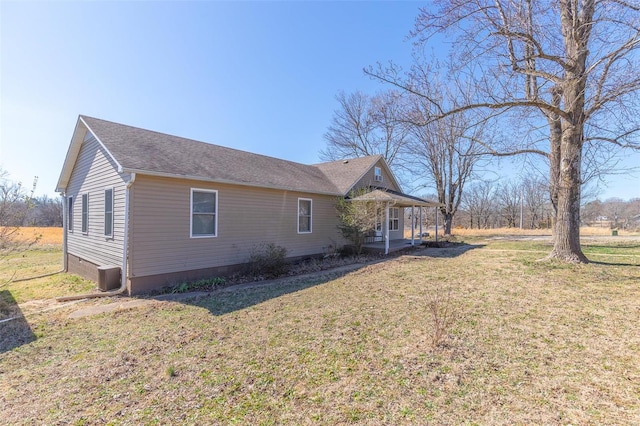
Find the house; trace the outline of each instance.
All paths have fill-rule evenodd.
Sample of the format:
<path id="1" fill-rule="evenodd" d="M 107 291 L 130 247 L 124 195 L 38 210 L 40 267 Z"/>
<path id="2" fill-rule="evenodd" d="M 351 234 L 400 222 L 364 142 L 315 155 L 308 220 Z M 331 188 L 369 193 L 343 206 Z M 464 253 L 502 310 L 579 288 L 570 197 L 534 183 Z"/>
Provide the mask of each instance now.
<path id="1" fill-rule="evenodd" d="M 116 271 L 118 281 L 129 294 L 141 293 L 184 280 L 229 274 L 246 262 L 252 248 L 261 243 L 273 243 L 285 247 L 291 259 L 320 255 L 331 246 L 346 244 L 337 228 L 336 199 L 359 187 L 375 187 L 395 198 L 387 203 L 384 233 L 386 242 L 403 238 L 403 216 L 398 209 L 405 206 L 434 205 L 401 193 L 401 187 L 381 155 L 312 165 L 306 165 L 142 129 L 85 116 L 79 116 L 56 188 L 64 196 L 64 268 L 98 282 L 100 271 Z"/>

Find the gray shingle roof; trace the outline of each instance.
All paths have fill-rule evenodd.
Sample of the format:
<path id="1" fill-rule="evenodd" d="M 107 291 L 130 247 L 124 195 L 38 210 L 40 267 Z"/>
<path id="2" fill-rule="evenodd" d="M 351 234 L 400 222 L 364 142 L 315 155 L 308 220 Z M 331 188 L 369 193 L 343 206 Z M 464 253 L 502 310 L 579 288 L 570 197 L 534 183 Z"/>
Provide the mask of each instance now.
<path id="1" fill-rule="evenodd" d="M 375 156 L 311 165 L 307 165 L 243 151 L 133 127 L 86 116 L 79 116 L 125 171 L 181 177 L 306 192 L 345 195 L 351 188 L 382 156 Z"/>
<path id="2" fill-rule="evenodd" d="M 342 194 L 346 194 L 363 176 L 366 172 L 372 168 L 382 157 L 381 155 L 369 156 L 337 161 L 316 164 L 315 167 L 319 168 L 334 184 Z"/>

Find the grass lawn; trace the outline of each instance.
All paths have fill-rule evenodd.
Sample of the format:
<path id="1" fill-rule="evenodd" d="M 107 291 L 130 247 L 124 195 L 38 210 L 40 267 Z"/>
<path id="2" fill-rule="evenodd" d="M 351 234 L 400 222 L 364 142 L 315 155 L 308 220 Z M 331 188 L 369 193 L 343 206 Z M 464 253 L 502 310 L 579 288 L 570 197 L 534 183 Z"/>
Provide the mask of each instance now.
<path id="1" fill-rule="evenodd" d="M 0 349 L 0 419 L 7 424 L 333 424 L 640 424 L 640 242 L 631 240 L 616 244 L 598 241 L 584 245 L 585 253 L 597 262 L 586 265 L 568 265 L 538 261 L 550 247 L 541 241 L 506 241 L 476 237 L 470 250 L 432 249 L 422 255 L 408 255 L 371 265 L 341 277 L 328 272 L 313 279 L 291 278 L 273 286 L 221 291 L 191 302 L 170 302 L 74 320 L 61 310 L 32 316 L 22 323 L 0 324 L 0 333 L 25 333 L 24 344 Z M 434 345 L 434 311 L 442 316 L 446 311 L 455 314 L 443 341 Z"/>

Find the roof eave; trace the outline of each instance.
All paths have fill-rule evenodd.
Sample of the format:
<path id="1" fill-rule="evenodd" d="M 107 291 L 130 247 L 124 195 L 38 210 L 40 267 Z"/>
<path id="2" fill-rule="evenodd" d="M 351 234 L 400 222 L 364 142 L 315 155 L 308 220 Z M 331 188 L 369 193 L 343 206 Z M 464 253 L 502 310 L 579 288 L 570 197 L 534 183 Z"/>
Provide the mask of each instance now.
<path id="1" fill-rule="evenodd" d="M 116 164 L 118 173 L 122 173 L 123 168 L 110 151 L 106 147 L 99 137 L 88 125 L 81 115 L 79 115 L 72 137 L 56 187 L 56 192 L 61 193 L 65 191 L 69 183 L 73 169 L 79 155 L 83 143 L 86 137 L 86 133 L 89 132 L 94 136 L 103 150 L 113 161 Z"/>
<path id="2" fill-rule="evenodd" d="M 139 175 L 177 179 L 184 180 L 192 180 L 202 182 L 216 183 L 234 185 L 259 188 L 280 190 L 312 194 L 335 196 L 341 196 L 342 194 L 337 191 L 332 192 L 328 191 L 317 191 L 300 189 L 274 185 L 269 185 L 254 183 L 242 182 L 225 179 L 214 179 L 201 176 L 177 174 L 139 169 L 123 167 L 120 173 L 135 173 Z"/>
<path id="3" fill-rule="evenodd" d="M 78 155 L 87 130 L 86 126 L 79 116 L 72 136 L 58 181 L 56 185 L 56 192 L 64 192 L 67 187 Z M 83 127 L 85 132 L 82 131 Z"/>

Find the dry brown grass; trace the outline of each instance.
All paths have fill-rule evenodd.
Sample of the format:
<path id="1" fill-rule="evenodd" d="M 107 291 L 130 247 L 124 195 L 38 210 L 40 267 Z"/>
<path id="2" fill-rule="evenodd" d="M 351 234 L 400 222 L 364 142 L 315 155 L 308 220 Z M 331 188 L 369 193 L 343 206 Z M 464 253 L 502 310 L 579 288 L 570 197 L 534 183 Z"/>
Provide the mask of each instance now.
<path id="1" fill-rule="evenodd" d="M 531 229 L 509 228 L 479 229 L 455 228 L 452 232 L 455 237 L 475 237 L 498 236 L 502 235 L 529 236 L 552 235 L 552 229 Z M 612 230 L 608 227 L 580 227 L 581 236 L 612 236 Z M 640 233 L 618 229 L 618 236 L 638 236 Z M 404 234 L 404 238 L 411 238 L 411 229 L 405 229 Z M 443 236 L 441 228 L 438 235 Z M 418 236 L 418 230 L 416 230 L 414 235 Z M 434 231 L 429 231 L 432 235 Z"/>
<path id="2" fill-rule="evenodd" d="M 640 244 L 631 241 L 617 258 L 602 254 L 597 264 L 571 265 L 539 261 L 538 243 L 514 242 L 521 251 L 504 251 L 489 240 L 485 246 L 466 251 L 428 249 L 422 256 L 406 256 L 366 267 L 342 277 L 326 273 L 313 280 L 290 278 L 275 286 L 227 290 L 191 303 L 169 303 L 70 321 L 64 312 L 30 317 L 25 329 L 11 332 L 32 332 L 32 341 L 0 354 L 0 419 L 9 424 L 105 424 L 366 424 L 640 424 Z M 440 345 L 434 348 L 430 304 L 436 292 L 449 295 L 440 301 L 454 306 L 456 318 Z M 616 254 L 616 246 L 605 250 Z"/>
<path id="3" fill-rule="evenodd" d="M 32 241 L 37 238 L 39 245 L 62 245 L 63 241 L 63 228 L 55 227 L 21 227 L 16 235 L 17 238 L 24 241 Z"/>

